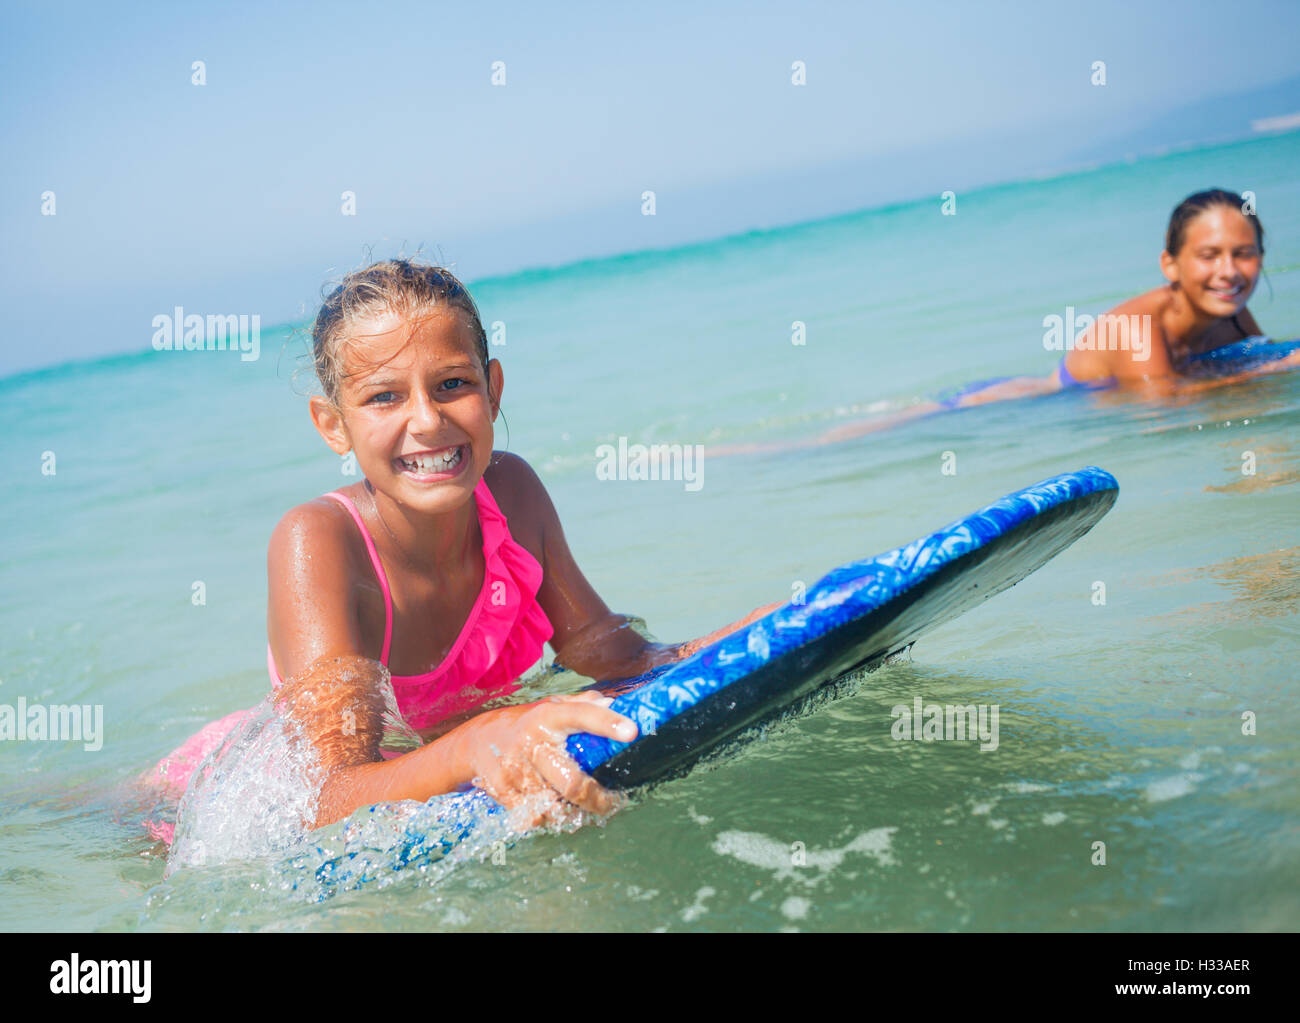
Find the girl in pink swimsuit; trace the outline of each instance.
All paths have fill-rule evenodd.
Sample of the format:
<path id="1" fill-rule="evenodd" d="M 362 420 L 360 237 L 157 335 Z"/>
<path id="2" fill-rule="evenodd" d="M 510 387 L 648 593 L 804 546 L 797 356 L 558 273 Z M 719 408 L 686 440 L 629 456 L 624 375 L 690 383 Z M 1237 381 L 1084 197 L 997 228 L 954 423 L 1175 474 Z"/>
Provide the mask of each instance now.
<path id="1" fill-rule="evenodd" d="M 326 298 L 313 327 L 313 352 L 324 395 L 311 398 L 311 418 L 328 445 L 340 456 L 353 452 L 365 481 L 294 508 L 276 526 L 268 551 L 268 669 L 281 711 L 293 717 L 320 753 L 325 772 L 315 825 L 323 825 L 380 800 L 426 799 L 475 783 L 509 808 L 528 802 L 527 821 L 537 824 L 566 803 L 607 814 L 617 799 L 582 772 L 563 749 L 568 734 L 584 731 L 626 741 L 637 734 L 634 723 L 608 709 L 610 700 L 595 691 L 481 712 L 449 730 L 448 721 L 518 687 L 518 678 L 553 645 L 557 664 L 598 680 L 628 678 L 679 658 L 770 611 L 774 604 L 699 640 L 671 646 L 647 641 L 601 600 L 575 564 L 545 487 L 522 458 L 493 450 L 493 427 L 504 387 L 501 364 L 490 357 L 478 310 L 462 284 L 447 270 L 400 260 L 379 263 L 349 276 Z M 198 764 L 251 713 L 238 711 L 208 725 L 150 771 L 146 778 L 171 797 L 180 797 Z M 399 711 L 427 742 L 412 752 L 386 759 L 379 751 L 382 669 L 396 665 L 415 672 L 390 676 Z M 153 836 L 171 842 L 171 824 L 153 822 Z"/>

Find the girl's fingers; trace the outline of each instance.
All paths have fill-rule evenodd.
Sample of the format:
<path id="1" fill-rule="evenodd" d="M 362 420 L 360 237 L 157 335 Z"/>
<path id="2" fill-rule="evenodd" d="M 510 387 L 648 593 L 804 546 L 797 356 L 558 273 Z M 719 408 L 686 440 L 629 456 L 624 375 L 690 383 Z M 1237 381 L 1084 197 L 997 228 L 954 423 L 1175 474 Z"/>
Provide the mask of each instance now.
<path id="1" fill-rule="evenodd" d="M 593 700 L 559 702 L 543 705 L 529 715 L 537 715 L 531 724 L 539 727 L 535 735 L 539 740 L 550 741 L 556 733 L 566 736 L 573 733 L 585 732 L 628 743 L 637 737 L 638 732 L 636 723 Z"/>
<path id="2" fill-rule="evenodd" d="M 503 789 L 511 793 L 512 802 L 517 802 L 521 796 L 529 794 L 538 788 L 536 776 L 530 765 L 520 762 L 519 758 L 513 756 L 501 758 L 500 767 L 500 776 Z"/>
<path id="3" fill-rule="evenodd" d="M 514 801 L 512 791 L 499 783 L 500 772 L 492 771 L 477 775 L 472 780 L 472 784 L 486 792 L 492 799 L 503 806 L 508 808 L 512 806 Z"/>
<path id="4" fill-rule="evenodd" d="M 567 702 L 576 701 L 597 703 L 602 706 L 608 707 L 612 702 L 612 698 L 603 695 L 599 690 L 588 689 L 574 694 L 558 695 L 550 698 L 552 702 Z"/>
<path id="5" fill-rule="evenodd" d="M 549 791 L 549 787 L 538 775 L 533 767 L 516 756 L 494 756 L 482 771 L 482 784 L 475 782 L 499 803 L 508 808 L 514 807 L 527 797 L 535 793 Z"/>
<path id="6" fill-rule="evenodd" d="M 553 803 L 562 811 L 561 800 L 602 817 L 621 805 L 619 794 L 606 789 L 584 772 L 563 748 L 568 735 L 584 731 L 626 743 L 639 734 L 634 722 L 608 709 L 612 700 L 593 690 L 537 703 L 520 720 L 521 731 L 510 742 L 508 751 L 489 746 L 478 755 L 482 786 L 496 801 L 509 809 L 516 809 L 535 826 L 555 810 Z M 535 801 L 542 808 L 535 813 L 530 805 Z"/>
<path id="7" fill-rule="evenodd" d="M 586 774 L 569 756 L 556 747 L 546 744 L 539 744 L 533 751 L 532 761 L 539 774 L 564 800 L 592 813 L 604 816 L 618 807 L 619 801 L 616 794 L 602 787 L 591 776 Z"/>
<path id="8" fill-rule="evenodd" d="M 521 830 L 529 830 L 545 825 L 562 804 L 560 800 L 552 793 L 548 796 L 539 792 L 519 798 L 508 810 L 509 818 L 512 827 Z"/>

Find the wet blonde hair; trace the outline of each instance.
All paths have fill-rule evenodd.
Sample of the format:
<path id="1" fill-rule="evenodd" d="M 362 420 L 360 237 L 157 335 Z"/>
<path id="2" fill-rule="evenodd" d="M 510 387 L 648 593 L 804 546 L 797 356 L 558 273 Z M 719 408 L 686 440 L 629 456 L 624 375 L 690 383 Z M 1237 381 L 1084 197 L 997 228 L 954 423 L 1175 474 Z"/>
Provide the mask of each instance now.
<path id="1" fill-rule="evenodd" d="M 454 308 L 464 313 L 475 333 L 477 354 L 486 377 L 490 360 L 486 336 L 477 306 L 460 280 L 447 269 L 404 259 L 394 259 L 376 263 L 347 275 L 325 298 L 312 327 L 312 350 L 316 374 L 326 398 L 337 408 L 344 376 L 344 348 L 353 338 L 356 321 L 389 313 L 396 314 L 409 321 L 430 315 L 441 309 Z"/>

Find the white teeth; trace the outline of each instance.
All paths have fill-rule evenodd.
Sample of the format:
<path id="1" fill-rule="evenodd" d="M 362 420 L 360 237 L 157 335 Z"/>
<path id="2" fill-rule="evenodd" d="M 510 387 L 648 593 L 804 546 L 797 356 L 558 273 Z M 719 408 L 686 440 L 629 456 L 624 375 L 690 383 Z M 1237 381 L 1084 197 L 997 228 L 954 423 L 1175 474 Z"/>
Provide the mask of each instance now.
<path id="1" fill-rule="evenodd" d="M 462 448 L 458 447 L 442 455 L 422 455 L 399 458 L 403 466 L 410 471 L 424 473 L 434 473 L 446 471 L 458 464 L 462 456 Z"/>

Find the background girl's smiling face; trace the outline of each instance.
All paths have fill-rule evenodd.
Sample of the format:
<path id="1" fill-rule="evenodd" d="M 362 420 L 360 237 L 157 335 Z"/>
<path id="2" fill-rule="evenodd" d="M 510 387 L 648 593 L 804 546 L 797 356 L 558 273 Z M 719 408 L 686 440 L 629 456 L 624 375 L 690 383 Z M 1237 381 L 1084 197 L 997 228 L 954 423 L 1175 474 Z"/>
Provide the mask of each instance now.
<path id="1" fill-rule="evenodd" d="M 1233 316 L 1245 307 L 1257 283 L 1262 264 L 1262 258 L 1254 225 L 1248 217 L 1235 208 L 1217 205 L 1206 210 L 1189 223 L 1184 242 L 1177 256 L 1168 261 L 1165 273 L 1171 281 L 1176 281 L 1193 305 L 1215 317 Z"/>
<path id="2" fill-rule="evenodd" d="M 344 375 L 339 393 L 343 424 L 363 474 L 378 489 L 399 503 L 428 512 L 449 511 L 468 500 L 490 462 L 494 437 L 493 423 L 500 400 L 502 373 L 495 359 L 484 372 L 472 327 L 458 310 L 441 308 L 414 320 L 393 314 L 357 321 L 344 352 Z"/>

